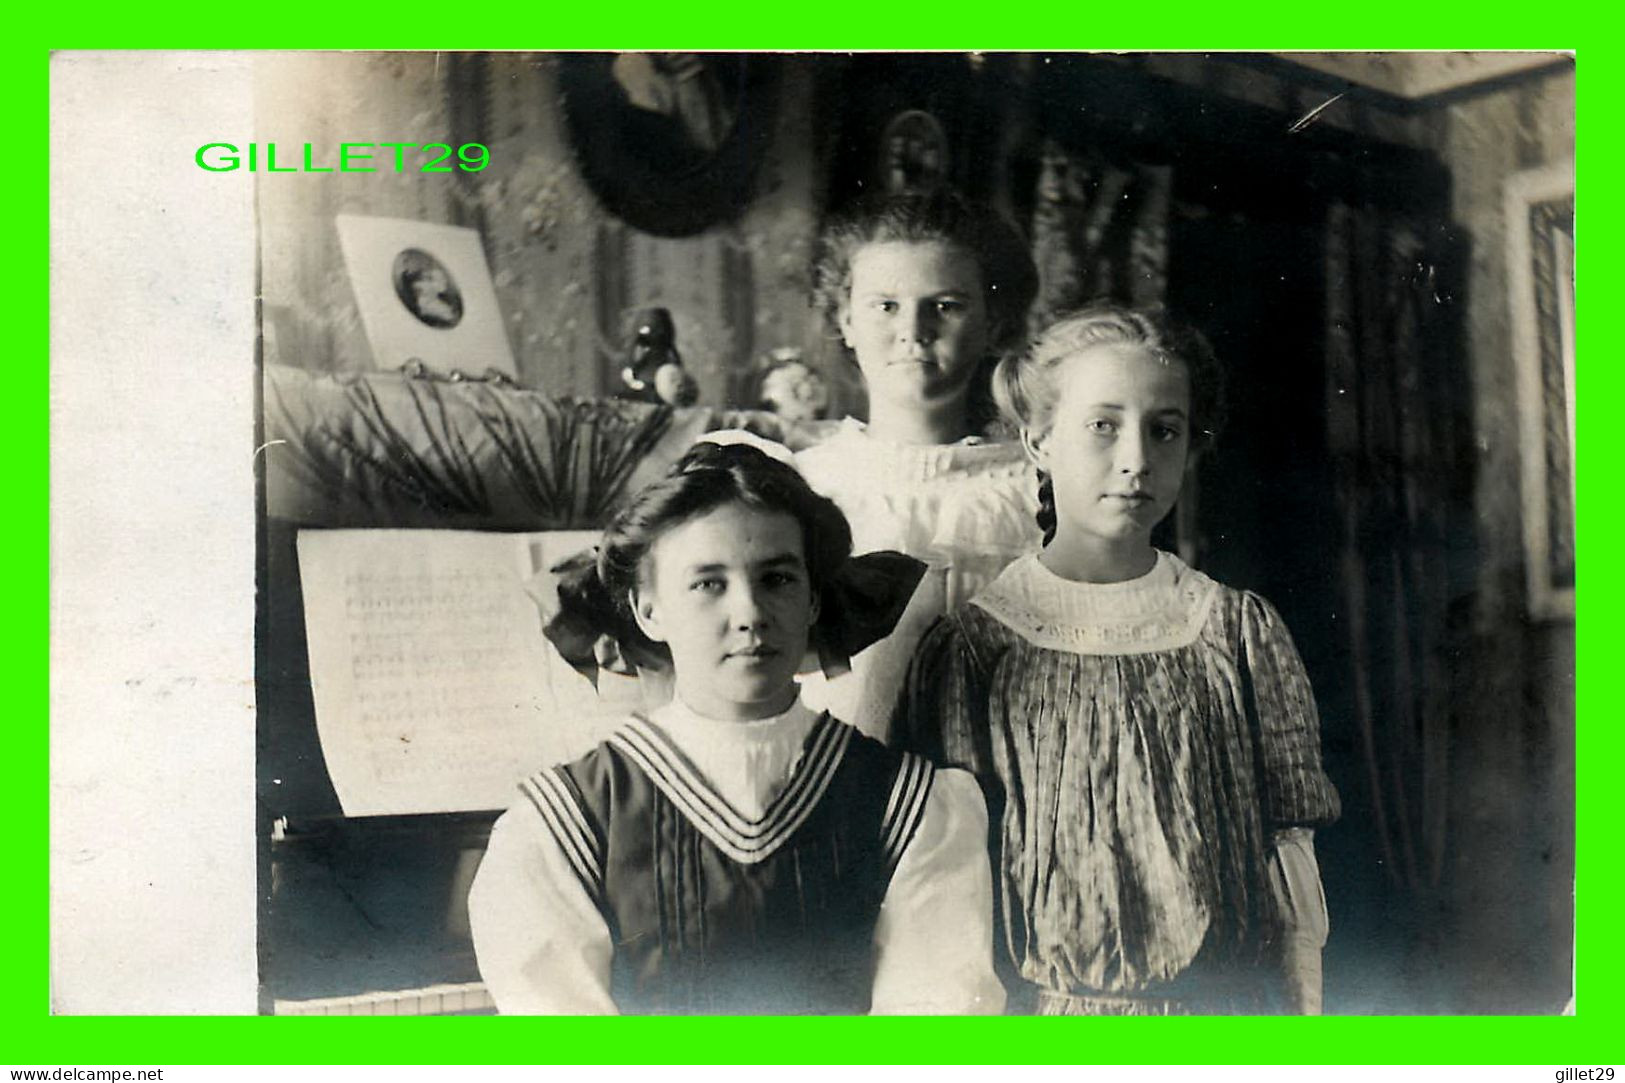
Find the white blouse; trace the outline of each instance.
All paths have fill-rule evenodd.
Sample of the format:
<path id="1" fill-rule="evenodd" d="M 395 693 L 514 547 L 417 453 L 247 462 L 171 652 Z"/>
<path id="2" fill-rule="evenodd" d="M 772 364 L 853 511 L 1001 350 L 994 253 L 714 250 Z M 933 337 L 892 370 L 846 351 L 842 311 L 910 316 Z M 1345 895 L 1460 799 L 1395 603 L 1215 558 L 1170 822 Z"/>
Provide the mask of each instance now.
<path id="1" fill-rule="evenodd" d="M 917 831 L 892 874 L 874 933 L 876 967 L 871 1008 L 873 1014 L 992 1014 L 1003 1009 L 1004 991 L 992 969 L 991 872 L 986 847 L 988 819 L 980 790 L 967 771 L 938 769 Z M 521 802 L 498 818 L 469 896 L 469 911 L 480 972 L 499 1010 L 506 1014 L 613 1014 L 618 1010 L 610 994 L 612 946 L 609 930 L 552 833 L 530 802 Z M 679 748 L 717 795 L 746 815 L 759 816 L 791 779 L 818 714 L 798 702 L 782 715 L 745 723 L 709 719 L 674 699 L 648 718 Z"/>
<path id="2" fill-rule="evenodd" d="M 796 454 L 796 464 L 812 488 L 836 502 L 846 516 L 853 532 L 854 554 L 891 549 L 927 562 L 928 569 L 893 633 L 853 658 L 851 672 L 833 678 L 817 672 L 801 677 L 804 702 L 816 709 L 825 709 L 875 738 L 887 740 L 891 715 L 916 646 L 933 621 L 969 600 L 1015 558 L 1038 550 L 1043 539 L 1036 522 L 1038 477 L 1019 444 L 988 442 L 974 436 L 948 445 L 902 445 L 871 435 L 864 424 L 849 418 L 831 439 Z"/>

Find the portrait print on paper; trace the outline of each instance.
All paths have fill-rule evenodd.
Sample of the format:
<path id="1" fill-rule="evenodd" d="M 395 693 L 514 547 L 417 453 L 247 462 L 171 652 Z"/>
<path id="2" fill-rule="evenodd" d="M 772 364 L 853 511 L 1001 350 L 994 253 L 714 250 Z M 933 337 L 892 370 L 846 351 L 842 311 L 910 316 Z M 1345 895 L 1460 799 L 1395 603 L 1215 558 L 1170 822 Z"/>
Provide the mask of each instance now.
<path id="1" fill-rule="evenodd" d="M 515 378 L 517 371 L 497 300 L 480 233 L 474 229 L 415 220 L 341 214 L 335 217 L 345 265 L 376 369 L 396 370 L 408 366 L 442 374 L 497 372 Z"/>
<path id="2" fill-rule="evenodd" d="M 452 276 L 434 256 L 417 248 L 402 249 L 395 259 L 391 277 L 398 297 L 411 313 L 427 326 L 438 328 L 453 328 L 462 320 L 463 306 L 461 294 Z"/>

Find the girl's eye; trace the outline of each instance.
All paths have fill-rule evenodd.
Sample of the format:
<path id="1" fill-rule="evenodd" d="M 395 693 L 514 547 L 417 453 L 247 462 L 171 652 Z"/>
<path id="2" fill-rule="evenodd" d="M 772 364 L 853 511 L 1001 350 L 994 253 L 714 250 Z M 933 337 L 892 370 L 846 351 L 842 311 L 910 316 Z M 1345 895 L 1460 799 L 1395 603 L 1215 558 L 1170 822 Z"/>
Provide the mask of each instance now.
<path id="1" fill-rule="evenodd" d="M 1152 428 L 1153 438 L 1161 442 L 1172 442 L 1177 440 L 1181 436 L 1181 432 L 1176 426 L 1160 425 Z"/>
<path id="2" fill-rule="evenodd" d="M 1086 428 L 1092 433 L 1102 435 L 1109 435 L 1116 431 L 1116 426 L 1114 422 L 1108 419 L 1098 418 L 1087 423 Z"/>
<path id="3" fill-rule="evenodd" d="M 780 588 L 794 584 L 798 580 L 792 573 L 775 571 L 766 573 L 763 577 L 763 584 L 770 588 Z"/>
<path id="4" fill-rule="evenodd" d="M 876 301 L 873 307 L 878 311 L 885 314 L 893 314 L 897 312 L 899 307 L 897 302 L 890 300 Z"/>
<path id="5" fill-rule="evenodd" d="M 937 302 L 936 308 L 939 314 L 946 315 L 959 315 L 965 310 L 965 306 L 964 302 L 957 300 L 942 300 Z"/>
<path id="6" fill-rule="evenodd" d="M 722 579 L 712 577 L 695 580 L 691 585 L 691 590 L 701 593 L 712 594 L 719 593 L 725 588 Z"/>

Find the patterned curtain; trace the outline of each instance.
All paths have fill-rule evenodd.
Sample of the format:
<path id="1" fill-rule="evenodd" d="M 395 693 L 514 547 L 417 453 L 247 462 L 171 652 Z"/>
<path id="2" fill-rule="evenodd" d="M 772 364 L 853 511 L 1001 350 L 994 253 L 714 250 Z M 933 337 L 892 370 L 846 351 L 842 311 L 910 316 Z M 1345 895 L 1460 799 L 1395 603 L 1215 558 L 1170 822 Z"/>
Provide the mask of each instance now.
<path id="1" fill-rule="evenodd" d="M 1109 161 L 1099 155 L 1065 149 L 1052 140 L 1045 143 L 1037 184 L 1032 227 L 1034 257 L 1041 282 L 1029 325 L 1037 333 L 1068 312 L 1090 302 L 1107 300 L 1143 306 L 1160 305 L 1166 298 L 1168 273 L 1168 222 L 1173 174 L 1172 167 Z M 1193 470 L 1186 480 L 1179 503 L 1156 541 L 1194 564 L 1197 557 L 1197 511 L 1200 499 L 1198 479 Z"/>
<path id="2" fill-rule="evenodd" d="M 1438 269 L 1461 266 L 1440 234 L 1381 212 L 1335 203 L 1328 212 L 1326 236 L 1328 439 L 1332 456 L 1342 537 L 1338 564 L 1352 701 L 1383 864 L 1393 885 L 1412 895 L 1439 888 L 1444 868 L 1450 758 L 1452 602 L 1467 595 L 1467 584 L 1454 582 L 1450 551 L 1468 522 L 1465 502 L 1470 481 L 1460 441 L 1469 429 L 1464 415 L 1467 389 L 1453 349 L 1454 292 Z"/>
<path id="3" fill-rule="evenodd" d="M 1052 141 L 1045 144 L 1037 186 L 1033 224 L 1033 248 L 1040 275 L 1040 290 L 1031 326 L 1042 329 L 1066 311 L 1095 300 L 1109 300 L 1145 305 L 1161 302 L 1167 289 L 1168 219 L 1172 174 L 1171 167 L 1109 162 L 1098 156 L 1064 149 Z"/>

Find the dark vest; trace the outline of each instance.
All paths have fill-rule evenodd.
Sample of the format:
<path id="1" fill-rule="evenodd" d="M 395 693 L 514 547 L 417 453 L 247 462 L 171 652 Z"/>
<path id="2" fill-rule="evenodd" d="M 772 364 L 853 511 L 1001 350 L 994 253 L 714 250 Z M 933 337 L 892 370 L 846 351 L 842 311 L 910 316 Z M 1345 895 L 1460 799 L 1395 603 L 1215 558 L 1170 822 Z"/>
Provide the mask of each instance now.
<path id="1" fill-rule="evenodd" d="M 795 774 L 758 820 L 749 820 L 716 795 L 660 730 L 637 718 L 584 758 L 528 778 L 521 788 L 541 812 L 606 921 L 614 946 L 611 992 L 622 1013 L 697 1014 L 859 1014 L 868 1011 L 874 969 L 873 933 L 892 872 L 918 825 L 934 774 L 928 760 L 892 750 L 825 715 L 813 728 Z"/>

